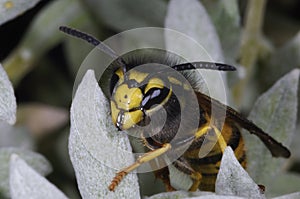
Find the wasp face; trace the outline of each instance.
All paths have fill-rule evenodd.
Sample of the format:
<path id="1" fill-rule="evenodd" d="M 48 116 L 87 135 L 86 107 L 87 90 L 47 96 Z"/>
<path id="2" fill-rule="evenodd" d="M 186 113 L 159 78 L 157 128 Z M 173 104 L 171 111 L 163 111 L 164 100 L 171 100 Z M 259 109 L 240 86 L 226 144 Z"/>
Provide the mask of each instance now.
<path id="1" fill-rule="evenodd" d="M 121 130 L 124 130 L 129 128 L 140 122 L 143 118 L 143 107 L 140 106 L 141 102 L 143 98 L 143 94 L 141 90 L 138 88 L 134 87 L 130 88 L 128 84 L 129 83 L 124 82 L 123 83 L 117 86 L 114 93 L 113 92 L 111 103 L 112 119 L 117 128 Z"/>
<path id="2" fill-rule="evenodd" d="M 158 106 L 154 106 L 158 104 L 164 105 L 163 104 L 169 97 L 171 93 L 169 88 L 166 88 L 164 83 L 161 79 L 153 77 L 149 78 L 149 74 L 147 73 L 140 72 L 136 70 L 132 70 L 126 73 L 126 77 L 124 77 L 122 70 L 118 69 L 115 73 L 112 78 L 111 83 L 111 112 L 113 122 L 119 130 L 125 130 L 133 127 L 138 124 L 145 123 L 146 119 L 151 113 L 155 111 Z"/>

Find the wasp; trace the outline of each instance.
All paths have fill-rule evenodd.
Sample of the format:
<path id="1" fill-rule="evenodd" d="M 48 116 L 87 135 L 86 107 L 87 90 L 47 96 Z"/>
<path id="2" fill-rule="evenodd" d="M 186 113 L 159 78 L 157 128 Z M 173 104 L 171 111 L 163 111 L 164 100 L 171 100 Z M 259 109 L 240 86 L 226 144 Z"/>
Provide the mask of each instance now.
<path id="1" fill-rule="evenodd" d="M 114 191 L 118 185 L 127 174 L 144 164 L 171 152 L 181 145 L 188 144 L 184 152 L 171 163 L 178 170 L 190 176 L 193 182 L 188 191 L 194 191 L 198 189 L 206 191 L 214 191 L 216 178 L 220 167 L 222 155 L 227 145 L 232 148 L 237 159 L 244 168 L 246 167 L 246 153 L 240 128 L 244 128 L 250 133 L 256 135 L 265 145 L 274 157 L 281 157 L 286 158 L 290 157 L 290 151 L 252 122 L 244 117 L 234 109 L 212 98 L 205 94 L 190 88 L 184 82 L 174 71 L 183 71 L 201 69 L 207 69 L 221 71 L 232 71 L 237 70 L 233 66 L 221 63 L 205 62 L 179 63 L 175 64 L 160 51 L 145 53 L 143 59 L 133 59 L 127 56 L 119 56 L 110 48 L 90 35 L 68 27 L 62 26 L 60 30 L 68 34 L 87 41 L 115 59 L 112 64 L 115 68 L 110 79 L 110 101 L 112 121 L 119 131 L 133 129 L 139 126 L 146 126 L 153 121 L 159 122 L 162 118 L 160 113 L 163 108 L 165 112 L 165 121 L 158 131 L 155 125 L 151 128 L 147 128 L 141 133 L 140 138 L 149 151 L 141 156 L 132 164 L 118 172 L 107 189 Z M 154 171 L 157 178 L 162 179 L 166 186 L 167 191 L 176 190 L 171 186 L 168 167 L 164 167 Z M 200 149 L 211 145 L 210 151 L 205 156 L 199 157 Z M 197 127 L 192 127 L 189 122 L 198 115 Z M 176 136 L 181 124 L 185 127 L 182 135 Z M 196 96 L 197 103 L 188 103 L 192 95 Z M 153 67 L 157 64 L 164 64 L 169 68 Z M 181 118 L 182 112 L 190 113 L 186 118 Z M 174 94 L 177 89 L 181 90 L 181 96 Z M 140 67 L 145 64 L 150 67 Z M 152 57 L 159 56 L 159 58 Z"/>

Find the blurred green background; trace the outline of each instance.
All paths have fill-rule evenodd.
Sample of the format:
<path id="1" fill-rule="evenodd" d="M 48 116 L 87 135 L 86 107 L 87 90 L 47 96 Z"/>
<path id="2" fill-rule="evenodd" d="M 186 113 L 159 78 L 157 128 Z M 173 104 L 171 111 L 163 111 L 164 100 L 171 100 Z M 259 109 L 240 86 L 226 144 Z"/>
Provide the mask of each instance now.
<path id="1" fill-rule="evenodd" d="M 17 115 L 17 127 L 22 127 L 32 142 L 32 148 L 46 157 L 53 166 L 53 171 L 47 178 L 71 198 L 79 197 L 76 185 L 76 181 L 68 155 L 67 142 L 69 131 L 69 111 L 72 100 L 72 90 L 77 70 L 83 60 L 92 48 L 87 44 L 67 36 L 58 31 L 58 25 L 68 25 L 92 34 L 101 40 L 124 30 L 138 27 L 153 26 L 163 27 L 168 1 L 164 0 L 146 1 L 124 1 L 68 0 L 43 0 L 31 9 L 19 16 L 5 23 L 0 26 L 0 60 L 14 85 L 18 108 Z M 263 11 L 264 19 L 262 23 L 262 29 L 264 53 L 258 55 L 251 72 L 252 74 L 243 91 L 248 93 L 249 99 L 235 102 L 234 96 L 231 105 L 237 107 L 247 116 L 257 96 L 268 89 L 279 78 L 294 68 L 300 68 L 300 0 L 273 0 L 267 2 Z M 288 168 L 292 171 L 300 173 L 300 147 L 296 145 L 300 140 L 299 129 L 292 149 L 293 157 Z M 244 0 L 238 0 L 238 5 L 240 17 L 239 27 L 245 27 L 245 20 L 248 1 Z M 218 3 L 217 0 L 205 0 L 201 2 L 207 7 L 209 15 Z M 228 60 L 235 64 L 240 64 L 240 57 L 238 52 L 236 56 Z M 234 87 L 237 81 L 235 77 L 229 78 L 229 86 Z M 30 49 L 29 55 L 24 54 L 24 49 Z M 30 56 L 25 60 L 21 59 L 25 57 Z M 220 35 L 222 30 L 218 31 Z"/>

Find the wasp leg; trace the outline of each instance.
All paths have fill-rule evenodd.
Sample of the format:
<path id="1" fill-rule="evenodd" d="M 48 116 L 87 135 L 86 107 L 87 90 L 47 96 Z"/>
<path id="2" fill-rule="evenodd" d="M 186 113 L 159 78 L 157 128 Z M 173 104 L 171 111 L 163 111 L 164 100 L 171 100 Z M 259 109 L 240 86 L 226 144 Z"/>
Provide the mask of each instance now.
<path id="1" fill-rule="evenodd" d="M 152 141 L 151 137 L 148 137 L 146 138 L 142 132 L 140 136 L 143 143 L 145 147 L 146 147 L 152 151 L 155 150 L 155 147 L 148 142 L 150 141 L 146 139 L 148 138 L 150 138 Z"/>
<path id="2" fill-rule="evenodd" d="M 259 189 L 261 194 L 264 194 L 266 189 L 264 185 L 258 184 Z"/>
<path id="3" fill-rule="evenodd" d="M 199 151 L 199 158 L 203 158 L 204 157 L 213 150 L 214 146 L 217 144 L 219 145 L 219 149 L 223 154 L 227 146 L 227 143 L 224 138 L 222 134 L 218 128 L 216 126 L 212 125 L 208 125 L 199 129 L 195 134 L 195 139 L 191 145 L 189 149 L 189 150 L 198 149 L 199 149 L 199 146 L 201 146 L 201 154 Z"/>
<path id="4" fill-rule="evenodd" d="M 190 176 L 193 181 L 193 183 L 189 190 L 190 191 L 194 192 L 195 190 L 196 192 L 201 182 L 202 177 L 201 173 L 200 173 L 196 171 L 191 167 L 189 163 L 185 158 L 181 157 L 180 158 L 176 160 L 173 164 L 176 168 L 186 174 L 190 175 Z"/>
<path id="5" fill-rule="evenodd" d="M 196 132 L 195 137 L 195 138 L 199 138 L 206 134 L 207 134 L 208 131 L 212 129 L 212 127 L 210 126 L 205 126 L 203 127 Z"/>
<path id="6" fill-rule="evenodd" d="M 164 167 L 164 168 L 154 171 L 155 175 L 156 178 L 161 179 L 163 183 L 165 186 L 165 188 L 167 192 L 176 191 L 176 189 L 175 188 L 171 186 L 169 175 L 169 172 L 168 167 Z"/>
<path id="7" fill-rule="evenodd" d="M 202 177 L 201 173 L 197 172 L 193 172 L 195 173 L 192 173 L 191 178 L 193 180 L 193 184 L 189 190 L 189 191 L 194 192 L 198 190 L 196 189 L 198 189 L 201 182 Z"/>
<path id="8" fill-rule="evenodd" d="M 115 189 L 121 181 L 128 173 L 132 171 L 138 167 L 142 164 L 146 162 L 148 162 L 165 153 L 169 150 L 171 149 L 171 144 L 167 143 L 160 148 L 149 152 L 138 158 L 135 163 L 123 169 L 116 174 L 108 188 L 109 188 L 110 191 L 114 191 Z"/>
<path id="9" fill-rule="evenodd" d="M 218 128 L 214 126 L 211 127 L 213 128 L 216 135 L 217 135 L 218 143 L 222 152 L 223 154 L 225 150 L 225 149 L 227 146 L 227 144 L 224 138 Z"/>

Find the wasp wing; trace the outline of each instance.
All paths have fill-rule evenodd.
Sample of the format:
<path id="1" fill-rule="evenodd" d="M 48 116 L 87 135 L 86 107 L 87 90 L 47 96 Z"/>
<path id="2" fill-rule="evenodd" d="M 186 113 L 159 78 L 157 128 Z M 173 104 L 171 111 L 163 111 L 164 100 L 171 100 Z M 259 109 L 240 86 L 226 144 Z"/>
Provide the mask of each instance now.
<path id="1" fill-rule="evenodd" d="M 242 115 L 232 108 L 223 104 L 220 102 L 202 93 L 198 92 L 196 92 L 197 97 L 199 103 L 203 109 L 211 115 L 212 110 L 213 108 L 213 111 L 214 117 L 218 118 L 218 113 L 221 117 L 226 112 L 225 119 L 226 117 L 225 122 L 229 122 L 236 123 L 243 128 L 249 131 L 250 133 L 255 135 L 259 137 L 260 139 L 265 145 L 269 150 L 274 157 L 282 157 L 287 158 L 291 155 L 289 150 L 284 146 L 280 143 L 278 142 L 248 119 L 242 116 Z"/>

